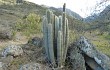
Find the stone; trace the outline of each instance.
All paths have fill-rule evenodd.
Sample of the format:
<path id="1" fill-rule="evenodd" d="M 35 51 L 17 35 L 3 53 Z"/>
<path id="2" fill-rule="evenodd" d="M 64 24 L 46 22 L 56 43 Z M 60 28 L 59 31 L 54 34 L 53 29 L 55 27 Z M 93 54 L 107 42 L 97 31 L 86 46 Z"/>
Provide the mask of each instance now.
<path id="1" fill-rule="evenodd" d="M 13 60 L 14 59 L 13 56 L 7 56 L 5 59 L 4 57 L 0 59 L 0 62 L 7 63 L 9 65 Z"/>
<path id="2" fill-rule="evenodd" d="M 53 70 L 48 67 L 38 63 L 29 63 L 27 64 L 26 64 L 22 66 L 21 67 L 19 70 Z"/>
<path id="3" fill-rule="evenodd" d="M 0 39 L 12 39 L 13 38 L 13 34 L 11 30 L 12 29 L 0 28 Z"/>
<path id="4" fill-rule="evenodd" d="M 88 39 L 83 36 L 82 35 L 78 41 L 77 40 L 77 45 L 78 47 L 83 53 L 85 55 L 90 58 L 87 60 L 94 59 L 92 60 L 96 63 L 95 64 L 97 63 L 100 67 L 101 65 L 101 69 L 102 68 L 105 70 L 110 70 L 110 58 L 104 54 L 98 51 L 93 44 L 88 41 Z M 89 62 L 88 64 L 90 64 Z"/>
<path id="5" fill-rule="evenodd" d="M 0 63 L 0 70 L 8 70 L 7 67 L 7 65 L 5 63 L 1 62 Z"/>
<path id="6" fill-rule="evenodd" d="M 38 47 L 41 47 L 42 45 L 42 38 L 36 37 L 33 38 L 27 42 L 30 44 L 32 44 Z"/>
<path id="7" fill-rule="evenodd" d="M 73 45 L 70 49 L 69 47 L 70 51 L 69 49 L 69 56 L 70 54 L 69 58 L 70 56 L 70 61 L 69 61 L 72 65 L 72 70 L 86 70 L 85 62 L 84 58 L 80 52 L 81 51 L 77 48 L 78 47 Z"/>
<path id="8" fill-rule="evenodd" d="M 23 54 L 23 50 L 20 46 L 14 45 L 9 45 L 9 46 L 5 48 L 2 52 L 2 56 L 6 57 L 7 56 L 9 55 L 14 56 L 18 56 Z"/>

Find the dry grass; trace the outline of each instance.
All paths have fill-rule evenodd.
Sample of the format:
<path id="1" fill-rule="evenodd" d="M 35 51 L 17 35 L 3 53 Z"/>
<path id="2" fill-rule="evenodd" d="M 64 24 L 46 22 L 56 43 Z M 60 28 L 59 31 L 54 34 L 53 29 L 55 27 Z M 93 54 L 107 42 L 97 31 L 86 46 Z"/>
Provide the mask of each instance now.
<path id="1" fill-rule="evenodd" d="M 85 35 L 93 44 L 94 45 L 96 46 L 96 50 L 97 49 L 101 52 L 109 56 L 110 56 L 110 40 L 106 39 L 104 36 L 105 35 L 99 35 L 95 34 L 98 32 L 94 32 L 92 33 L 86 32 Z"/>

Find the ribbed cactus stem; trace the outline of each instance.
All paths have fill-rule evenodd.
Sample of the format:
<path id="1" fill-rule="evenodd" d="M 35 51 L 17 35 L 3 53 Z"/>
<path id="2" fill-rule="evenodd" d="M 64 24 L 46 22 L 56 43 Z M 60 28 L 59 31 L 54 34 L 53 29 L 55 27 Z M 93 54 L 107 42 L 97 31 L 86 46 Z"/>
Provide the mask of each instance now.
<path id="1" fill-rule="evenodd" d="M 57 58 L 58 66 L 61 67 L 62 65 L 62 32 L 60 31 L 58 31 L 57 44 Z"/>
<path id="2" fill-rule="evenodd" d="M 66 36 L 66 15 L 64 11 L 63 14 L 63 19 L 62 23 L 63 21 L 62 26 L 63 38 L 63 58 L 65 55 L 66 43 L 65 45 L 66 41 L 66 38 L 65 40 Z M 62 60 L 65 61 L 65 58 Z"/>
<path id="3" fill-rule="evenodd" d="M 46 15 L 48 23 L 51 23 L 52 21 L 52 15 L 53 13 L 49 10 L 47 10 L 46 13 Z"/>
<path id="4" fill-rule="evenodd" d="M 52 24 L 49 23 L 48 26 L 48 45 L 49 49 L 50 61 L 53 65 L 57 65 L 55 63 L 54 53 L 53 44 L 53 35 L 52 28 Z"/>
<path id="5" fill-rule="evenodd" d="M 66 58 L 68 46 L 69 38 L 69 30 L 68 23 L 68 19 L 66 17 L 66 32 L 65 36 L 66 34 L 65 39 L 65 44 L 64 57 L 64 63 Z"/>
<path id="6" fill-rule="evenodd" d="M 45 49 L 46 55 L 48 59 L 49 61 L 50 59 L 49 52 L 48 49 L 49 51 L 48 44 L 48 35 L 47 37 L 48 33 L 47 26 L 48 24 L 47 19 L 44 15 L 42 24 L 43 26 L 43 45 Z"/>

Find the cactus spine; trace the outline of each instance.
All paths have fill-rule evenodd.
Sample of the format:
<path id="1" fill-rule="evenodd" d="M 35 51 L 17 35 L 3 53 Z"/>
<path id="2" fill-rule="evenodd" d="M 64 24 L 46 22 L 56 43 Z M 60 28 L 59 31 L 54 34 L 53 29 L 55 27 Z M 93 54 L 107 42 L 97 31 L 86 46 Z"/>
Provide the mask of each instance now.
<path id="1" fill-rule="evenodd" d="M 69 34 L 68 21 L 67 17 L 66 19 L 65 7 L 66 5 L 64 4 L 63 8 L 63 12 L 62 16 L 56 17 L 58 16 L 55 16 L 49 9 L 46 13 L 46 15 L 43 19 L 43 35 L 44 35 L 43 37 L 44 45 L 46 53 L 48 59 L 51 63 L 52 64 L 54 65 L 52 66 L 56 66 L 56 63 L 58 67 L 61 67 L 65 61 L 68 47 L 68 43 L 69 39 L 68 41 L 69 37 L 68 39 Z"/>

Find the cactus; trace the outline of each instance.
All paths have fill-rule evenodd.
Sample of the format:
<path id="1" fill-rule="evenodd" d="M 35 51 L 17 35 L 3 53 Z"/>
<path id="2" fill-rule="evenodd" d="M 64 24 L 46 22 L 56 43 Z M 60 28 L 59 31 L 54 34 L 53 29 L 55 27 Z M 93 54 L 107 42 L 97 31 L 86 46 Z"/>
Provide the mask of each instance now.
<path id="1" fill-rule="evenodd" d="M 57 57 L 58 67 L 61 67 L 62 65 L 62 58 L 63 60 L 62 55 L 63 57 L 62 52 L 62 32 L 60 31 L 58 31 L 57 44 Z"/>
<path id="2" fill-rule="evenodd" d="M 50 59 L 50 61 L 54 66 L 56 65 L 55 62 L 54 55 L 53 42 L 53 37 L 52 28 L 52 24 L 49 23 L 48 26 L 48 44 L 47 42 L 48 46 L 49 50 L 48 48 L 49 51 Z"/>
<path id="3" fill-rule="evenodd" d="M 65 43 L 64 56 L 64 60 L 63 61 L 65 62 L 67 52 L 69 39 L 69 30 L 68 23 L 68 19 L 66 17 L 66 34 L 65 39 Z"/>
<path id="4" fill-rule="evenodd" d="M 44 35 L 43 37 L 44 45 L 46 53 L 46 55 L 48 59 L 54 67 L 55 65 L 56 67 L 56 63 L 58 67 L 61 67 L 65 61 L 68 47 L 68 43 L 69 39 L 68 41 L 69 37 L 68 39 L 69 34 L 68 19 L 66 18 L 65 7 L 66 5 L 64 4 L 63 8 L 63 12 L 62 16 L 60 16 L 58 17 L 53 14 L 54 13 L 49 10 L 46 12 L 46 15 L 43 19 L 43 35 Z"/>
<path id="5" fill-rule="evenodd" d="M 45 48 L 46 54 L 48 59 L 50 60 L 50 58 L 48 50 L 49 49 L 48 46 L 47 42 L 49 41 L 47 41 L 48 39 L 47 33 L 48 35 L 47 28 L 47 22 L 48 24 L 47 19 L 44 15 L 42 24 L 43 26 L 43 45 Z"/>

